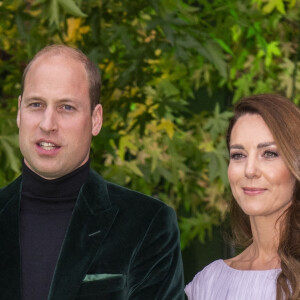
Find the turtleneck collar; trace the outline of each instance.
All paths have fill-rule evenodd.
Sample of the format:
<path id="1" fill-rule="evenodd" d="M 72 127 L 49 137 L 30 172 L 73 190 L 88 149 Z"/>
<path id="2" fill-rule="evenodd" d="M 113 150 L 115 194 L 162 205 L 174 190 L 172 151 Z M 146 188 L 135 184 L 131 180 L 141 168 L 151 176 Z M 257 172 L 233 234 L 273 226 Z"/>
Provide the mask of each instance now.
<path id="1" fill-rule="evenodd" d="M 45 201 L 59 201 L 59 199 L 66 200 L 66 199 L 77 198 L 79 192 L 81 187 L 87 179 L 89 172 L 89 161 L 82 166 L 68 174 L 56 179 L 52 180 L 48 180 L 41 177 L 28 168 L 23 161 L 22 186 L 22 195 L 26 194 L 30 198 L 36 198 L 42 199 Z"/>

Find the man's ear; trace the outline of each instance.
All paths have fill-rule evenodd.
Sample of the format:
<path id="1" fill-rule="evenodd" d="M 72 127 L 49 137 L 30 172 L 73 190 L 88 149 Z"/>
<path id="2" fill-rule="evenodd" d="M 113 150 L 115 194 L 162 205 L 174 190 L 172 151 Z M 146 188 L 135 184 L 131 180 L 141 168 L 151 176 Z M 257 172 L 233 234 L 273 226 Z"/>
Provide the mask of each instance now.
<path id="1" fill-rule="evenodd" d="M 102 126 L 103 116 L 103 111 L 102 106 L 101 104 L 97 104 L 94 109 L 92 115 L 92 135 L 94 136 L 98 135 L 100 131 Z"/>
<path id="2" fill-rule="evenodd" d="M 18 99 L 18 107 L 17 118 L 16 120 L 18 128 L 20 128 L 20 116 L 21 102 L 22 98 L 21 100 L 21 96 L 19 96 Z"/>

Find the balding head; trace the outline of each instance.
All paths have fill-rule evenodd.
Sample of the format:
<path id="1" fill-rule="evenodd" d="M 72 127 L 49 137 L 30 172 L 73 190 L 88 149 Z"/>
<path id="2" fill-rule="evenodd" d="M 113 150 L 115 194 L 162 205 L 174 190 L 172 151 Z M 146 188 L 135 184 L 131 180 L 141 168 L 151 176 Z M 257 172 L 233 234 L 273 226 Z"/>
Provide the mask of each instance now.
<path id="1" fill-rule="evenodd" d="M 73 48 L 63 45 L 58 45 L 54 44 L 56 45 L 51 45 L 44 48 L 37 53 L 29 63 L 25 69 L 22 78 L 21 95 L 22 97 L 25 87 L 27 74 L 31 67 L 35 62 L 36 60 L 43 59 L 47 59 L 47 57 L 59 55 L 60 56 L 64 56 L 73 59 L 82 63 L 87 73 L 89 85 L 89 93 L 91 105 L 91 112 L 93 111 L 96 105 L 100 102 L 101 86 L 101 80 L 99 71 L 96 65 L 82 52 L 78 49 Z"/>

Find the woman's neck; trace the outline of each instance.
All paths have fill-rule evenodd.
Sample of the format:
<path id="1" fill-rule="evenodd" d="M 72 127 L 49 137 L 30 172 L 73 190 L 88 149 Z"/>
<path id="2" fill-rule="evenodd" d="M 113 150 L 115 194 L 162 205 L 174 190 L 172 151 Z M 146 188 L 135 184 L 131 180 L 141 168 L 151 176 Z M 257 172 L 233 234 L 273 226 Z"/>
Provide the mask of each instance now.
<path id="1" fill-rule="evenodd" d="M 245 249 L 242 253 L 233 258 L 226 261 L 225 262 L 232 267 L 237 269 L 244 270 L 261 270 L 276 269 L 280 268 L 280 260 L 277 251 L 279 243 L 280 232 L 281 228 L 282 221 L 277 216 L 271 217 L 272 216 L 264 217 L 259 216 L 251 217 L 250 215 L 251 231 L 252 229 L 253 239 L 252 244 Z"/>

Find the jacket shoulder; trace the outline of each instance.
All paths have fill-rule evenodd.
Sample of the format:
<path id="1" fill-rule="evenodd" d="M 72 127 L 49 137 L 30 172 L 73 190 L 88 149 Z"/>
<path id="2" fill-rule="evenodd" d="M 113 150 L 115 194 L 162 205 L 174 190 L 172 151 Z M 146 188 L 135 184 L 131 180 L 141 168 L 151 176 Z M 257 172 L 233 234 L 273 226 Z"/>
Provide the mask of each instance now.
<path id="1" fill-rule="evenodd" d="M 122 206 L 122 205 L 126 204 L 126 206 L 131 206 L 132 208 L 136 206 L 141 207 L 145 210 L 152 208 L 156 210 L 164 207 L 168 207 L 165 203 L 160 200 L 148 195 L 146 195 L 140 192 L 136 191 L 130 189 L 108 181 L 106 181 L 108 193 L 111 200 L 113 202 L 117 203 L 117 204 Z"/>
<path id="2" fill-rule="evenodd" d="M 22 180 L 22 176 L 21 175 L 13 181 L 7 185 L 0 188 L 0 194 L 5 193 L 14 193 L 16 192 L 16 188 L 20 187 L 21 185 Z"/>
<path id="3" fill-rule="evenodd" d="M 148 195 L 146 195 L 140 192 L 136 191 L 130 189 L 104 179 L 96 172 L 93 169 L 91 173 L 93 180 L 94 184 L 99 184 L 106 187 L 103 189 L 107 193 L 109 200 L 112 205 L 117 205 L 121 211 L 125 212 L 125 211 L 129 214 L 134 214 L 152 216 L 162 209 L 167 211 L 171 214 L 175 214 L 174 210 L 169 206 L 160 200 Z"/>
<path id="4" fill-rule="evenodd" d="M 141 205 L 146 205 L 148 204 L 155 207 L 159 208 L 164 207 L 169 207 L 165 203 L 160 200 L 153 197 L 131 189 L 121 186 L 117 184 L 104 179 L 94 170 L 91 169 L 91 174 L 92 184 L 100 184 L 101 186 L 105 186 L 104 190 L 106 190 L 111 202 L 117 204 L 122 204 L 124 201 L 128 204 L 138 203 Z"/>
<path id="5" fill-rule="evenodd" d="M 3 207 L 4 204 L 7 203 L 8 200 L 16 196 L 18 196 L 19 197 L 21 189 L 22 180 L 22 176 L 19 176 L 19 177 L 9 184 L 8 185 L 1 188 L 0 189 L 0 207 Z"/>

